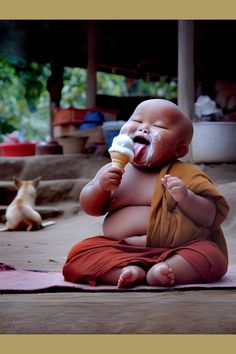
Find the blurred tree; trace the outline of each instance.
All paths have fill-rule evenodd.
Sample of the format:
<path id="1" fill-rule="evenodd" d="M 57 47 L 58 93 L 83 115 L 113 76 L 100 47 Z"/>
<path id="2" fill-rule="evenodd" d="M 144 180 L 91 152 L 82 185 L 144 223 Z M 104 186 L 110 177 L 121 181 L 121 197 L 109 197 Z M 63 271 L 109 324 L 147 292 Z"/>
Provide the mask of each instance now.
<path id="1" fill-rule="evenodd" d="M 111 74 L 106 73 L 97 71 L 97 93 L 99 94 L 106 95 L 121 96 L 127 96 L 129 95 L 128 90 L 126 79 L 126 77 L 121 75 Z"/>
<path id="2" fill-rule="evenodd" d="M 107 73 L 98 71 L 97 74 L 97 94 L 116 96 L 154 96 L 170 99 L 175 99 L 177 96 L 177 84 L 175 80 L 168 80 L 167 76 L 160 77 L 159 81 L 155 81 L 140 79 L 128 78 L 121 75 Z M 61 106 L 65 108 L 72 106 L 79 108 L 84 108 L 86 104 L 86 70 L 81 68 L 72 68 L 66 67 L 64 71 L 64 85 L 62 92 Z"/>
<path id="3" fill-rule="evenodd" d="M 21 59 L 17 58 L 7 58 L 0 55 L 0 142 L 3 135 L 10 133 L 17 130 L 23 133 L 26 139 L 43 139 L 49 134 L 50 128 L 50 118 L 49 95 L 46 87 L 48 78 L 50 75 L 50 67 L 48 64 L 44 65 L 33 62 L 28 63 Z M 148 80 L 130 78 L 120 75 L 97 72 L 97 93 L 101 94 L 117 96 L 151 96 L 162 97 L 168 99 L 174 99 L 177 95 L 177 85 L 175 81 L 168 81 L 166 77 L 162 77 L 156 82 Z M 62 91 L 60 106 L 64 108 L 72 106 L 79 108 L 86 108 L 86 70 L 81 68 L 74 68 L 64 67 L 64 85 Z"/>
<path id="4" fill-rule="evenodd" d="M 144 80 L 145 79 L 135 79 L 127 78 L 127 80 L 128 92 L 130 96 L 156 96 L 160 98 L 163 98 L 171 100 L 176 98 L 177 96 L 177 84 L 175 80 L 173 80 L 169 81 L 167 77 L 163 76 L 157 81 L 152 81 L 148 79 Z"/>
<path id="5" fill-rule="evenodd" d="M 2 141 L 2 136 L 15 130 L 21 131 L 24 135 L 26 139 L 42 139 L 48 134 L 50 117 L 49 112 L 49 102 L 48 93 L 46 89 L 46 84 L 47 78 L 50 73 L 49 66 L 36 63 L 27 63 L 20 59 L 16 58 L 8 58 L 1 56 L 0 59 L 0 138 Z"/>
<path id="6" fill-rule="evenodd" d="M 64 70 L 64 85 L 62 90 L 61 103 L 61 107 L 66 108 L 73 106 L 77 108 L 85 108 L 86 102 L 86 70 L 81 68 L 73 68 L 65 67 Z"/>

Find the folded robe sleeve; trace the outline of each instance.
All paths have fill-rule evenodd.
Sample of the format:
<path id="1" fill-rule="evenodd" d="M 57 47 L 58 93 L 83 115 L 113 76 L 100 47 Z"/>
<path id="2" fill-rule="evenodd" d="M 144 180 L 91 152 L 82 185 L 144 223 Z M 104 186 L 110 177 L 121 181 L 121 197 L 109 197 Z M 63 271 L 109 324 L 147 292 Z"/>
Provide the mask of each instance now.
<path id="1" fill-rule="evenodd" d="M 147 242 L 147 247 L 165 247 L 172 248 L 181 246 L 188 242 L 196 240 L 210 240 L 217 244 L 227 257 L 227 248 L 224 236 L 220 226 L 228 214 L 229 207 L 225 199 L 218 191 L 208 176 L 200 169 L 193 165 L 179 161 L 166 166 L 162 169 L 158 177 L 152 199 L 148 233 Z M 208 228 L 200 227 L 196 224 L 182 212 L 178 205 L 162 185 L 161 178 L 168 174 L 181 178 L 186 183 L 187 187 L 195 193 L 204 197 L 210 198 L 215 202 L 216 208 L 216 215 L 212 225 Z"/>

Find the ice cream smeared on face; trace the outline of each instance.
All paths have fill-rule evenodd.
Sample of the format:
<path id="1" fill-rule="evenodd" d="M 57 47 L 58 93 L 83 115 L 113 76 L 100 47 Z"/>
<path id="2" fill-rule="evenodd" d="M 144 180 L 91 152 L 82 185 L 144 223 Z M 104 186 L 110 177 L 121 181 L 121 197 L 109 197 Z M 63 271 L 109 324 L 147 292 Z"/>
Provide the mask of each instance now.
<path id="1" fill-rule="evenodd" d="M 158 146 L 160 146 L 160 136 L 159 133 L 153 133 L 151 136 L 151 141 L 147 151 L 146 158 L 145 160 L 146 166 L 149 166 L 150 162 L 152 162 L 152 160 L 155 154 L 157 153 L 156 144 L 159 144 Z"/>
<path id="2" fill-rule="evenodd" d="M 112 166 L 115 167 L 121 168 L 123 169 L 127 163 L 132 161 L 134 157 L 134 150 L 133 152 L 134 145 L 133 141 L 128 135 L 124 134 L 120 134 L 114 138 L 111 146 L 108 150 L 111 156 L 112 162 Z"/>
<path id="3" fill-rule="evenodd" d="M 134 162 L 138 165 L 146 166 L 148 167 L 155 153 L 155 145 L 159 139 L 159 134 L 154 134 L 156 133 L 149 134 L 142 131 L 138 131 L 133 134 L 132 137 L 134 144 Z"/>

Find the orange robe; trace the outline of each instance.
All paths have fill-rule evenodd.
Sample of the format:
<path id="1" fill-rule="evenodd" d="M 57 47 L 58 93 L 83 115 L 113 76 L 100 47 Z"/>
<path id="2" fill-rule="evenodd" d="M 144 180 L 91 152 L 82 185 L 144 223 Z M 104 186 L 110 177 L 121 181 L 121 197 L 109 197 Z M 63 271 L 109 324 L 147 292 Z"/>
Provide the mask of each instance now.
<path id="1" fill-rule="evenodd" d="M 100 278 L 104 274 L 113 268 L 118 268 L 133 264 L 139 265 L 147 271 L 154 264 L 163 261 L 174 254 L 178 254 L 185 258 L 201 276 L 203 282 L 211 282 L 220 278 L 226 273 L 228 264 L 228 257 L 227 248 L 224 236 L 220 226 L 228 214 L 229 206 L 223 197 L 217 190 L 208 176 L 202 170 L 192 165 L 178 161 L 163 167 L 158 176 L 152 199 L 146 247 L 133 246 L 129 245 L 124 241 L 116 241 L 104 236 L 92 237 L 82 241 L 73 246 L 68 255 L 67 260 L 63 268 L 63 273 L 65 280 L 75 282 L 87 282 L 92 285 L 96 285 Z M 165 189 L 161 183 L 161 179 L 166 173 L 180 178 L 185 181 L 187 187 L 197 194 L 206 197 L 213 199 L 216 205 L 216 215 L 212 225 L 208 228 L 199 227 L 181 211 L 177 204 Z"/>

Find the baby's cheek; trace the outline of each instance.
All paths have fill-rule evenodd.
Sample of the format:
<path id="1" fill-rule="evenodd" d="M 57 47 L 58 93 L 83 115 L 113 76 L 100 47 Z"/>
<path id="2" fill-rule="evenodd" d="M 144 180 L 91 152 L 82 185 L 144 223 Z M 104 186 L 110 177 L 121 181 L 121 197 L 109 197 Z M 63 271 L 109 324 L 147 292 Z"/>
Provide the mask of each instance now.
<path id="1" fill-rule="evenodd" d="M 133 122 L 128 121 L 128 122 L 125 123 L 122 127 L 120 131 L 120 133 L 129 135 L 130 134 L 134 133 L 137 129 L 137 127 L 135 123 Z"/>
<path id="2" fill-rule="evenodd" d="M 122 127 L 120 131 L 120 134 L 124 134 L 129 135 L 132 133 L 133 133 L 132 128 L 128 126 L 126 127 Z"/>

